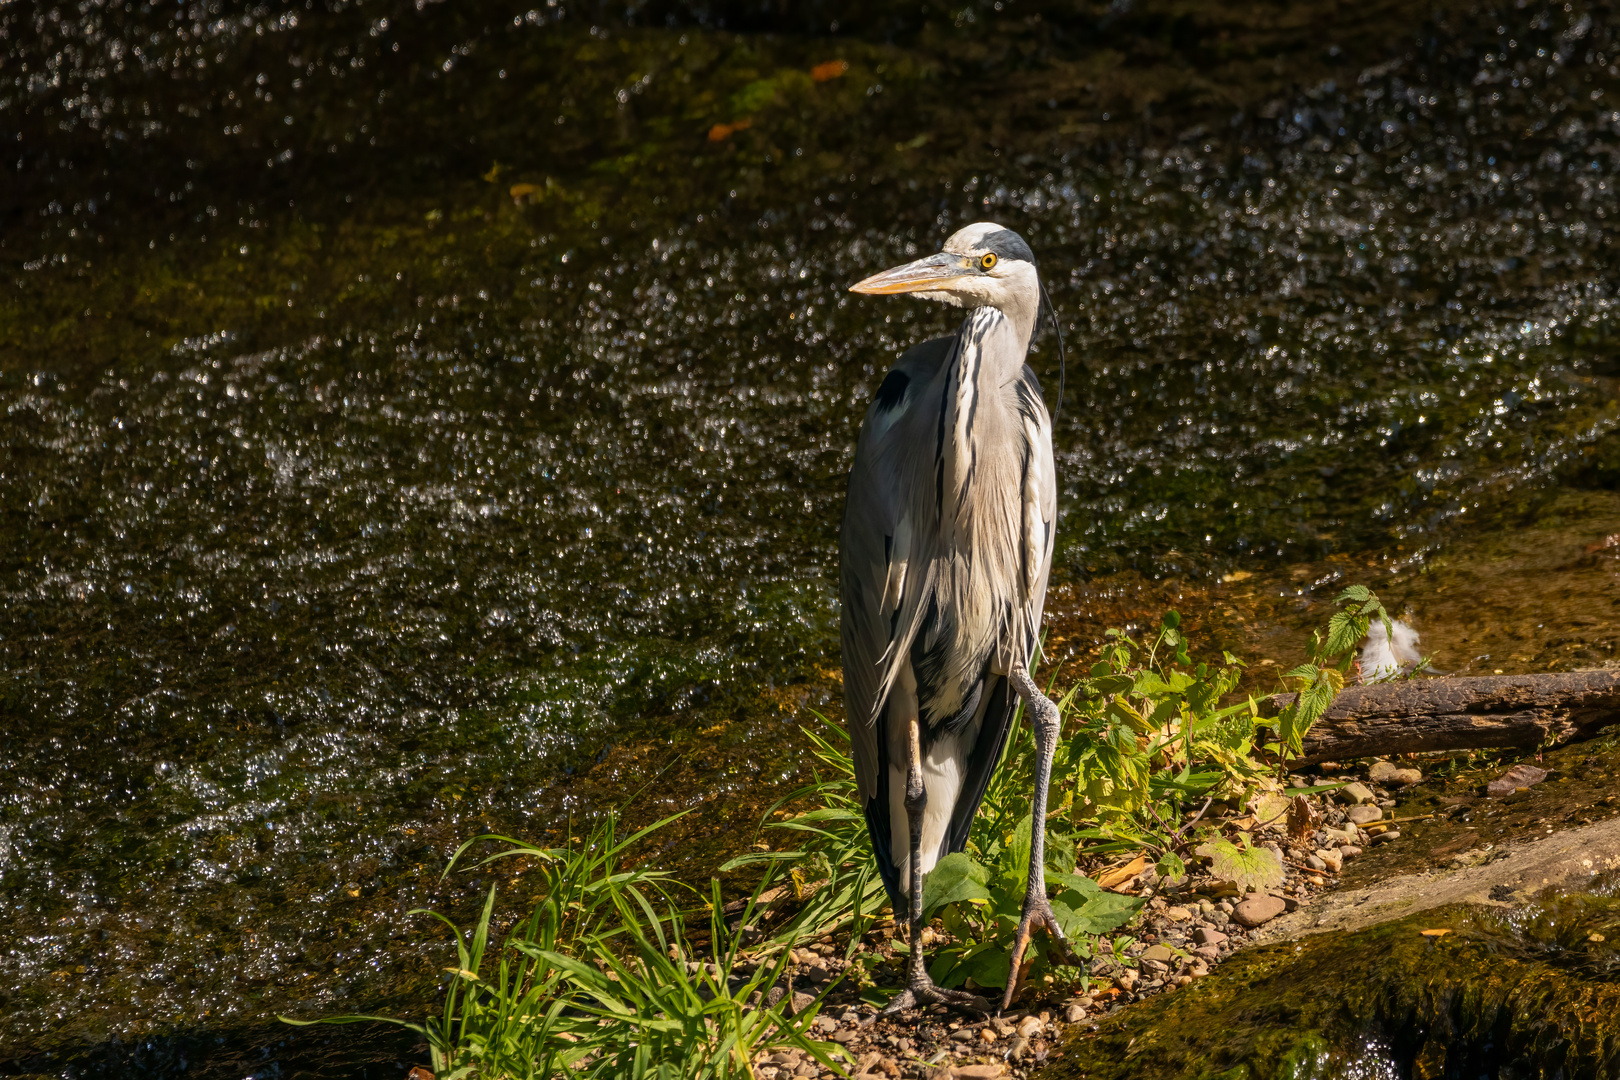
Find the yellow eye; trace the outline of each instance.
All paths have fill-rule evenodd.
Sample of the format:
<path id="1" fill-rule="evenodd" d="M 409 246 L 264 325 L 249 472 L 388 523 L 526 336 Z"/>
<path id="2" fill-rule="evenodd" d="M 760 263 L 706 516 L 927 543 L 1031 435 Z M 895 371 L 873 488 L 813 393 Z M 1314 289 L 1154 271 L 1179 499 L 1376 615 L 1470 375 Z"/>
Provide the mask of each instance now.
<path id="1" fill-rule="evenodd" d="M 980 263 L 981 268 L 986 271 L 991 269 L 997 264 L 997 256 L 992 253 L 987 253 L 981 257 Z"/>

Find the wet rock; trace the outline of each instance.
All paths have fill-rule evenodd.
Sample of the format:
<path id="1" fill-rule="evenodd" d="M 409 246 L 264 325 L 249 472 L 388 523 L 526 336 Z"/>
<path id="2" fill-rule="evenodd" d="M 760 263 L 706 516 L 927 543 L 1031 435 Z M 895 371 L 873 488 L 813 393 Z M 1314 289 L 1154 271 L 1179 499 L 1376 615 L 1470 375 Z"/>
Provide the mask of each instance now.
<path id="1" fill-rule="evenodd" d="M 1372 802 L 1375 798 L 1371 790 L 1364 784 L 1357 782 L 1353 782 L 1340 789 L 1338 796 L 1340 801 L 1352 805 L 1359 805 Z"/>
<path id="2" fill-rule="evenodd" d="M 1286 905 L 1282 898 L 1263 894 L 1251 896 L 1237 905 L 1233 915 L 1234 920 L 1247 927 L 1253 928 L 1261 925 L 1285 911 Z"/>
<path id="3" fill-rule="evenodd" d="M 1548 770 L 1525 763 L 1520 763 L 1512 767 L 1487 786 L 1487 794 L 1493 798 L 1504 798 L 1522 788 L 1527 788 L 1543 781 L 1548 774 Z"/>
<path id="4" fill-rule="evenodd" d="M 1399 830 L 1393 829 L 1374 835 L 1369 842 L 1374 845 L 1389 843 L 1399 838 L 1401 834 Z"/>
<path id="5" fill-rule="evenodd" d="M 1393 762 L 1380 761 L 1375 763 L 1369 773 L 1369 779 L 1375 785 L 1407 786 L 1421 782 L 1423 777 L 1420 771 L 1414 768 L 1396 766 Z"/>
<path id="6" fill-rule="evenodd" d="M 1358 826 L 1366 825 L 1381 820 L 1385 812 L 1379 807 L 1372 805 L 1359 805 L 1351 808 L 1348 812 L 1349 819 Z"/>
<path id="7" fill-rule="evenodd" d="M 1357 857 L 1362 854 L 1362 850 L 1359 846 L 1353 845 L 1344 845 L 1335 850 L 1345 859 L 1349 859 Z"/>

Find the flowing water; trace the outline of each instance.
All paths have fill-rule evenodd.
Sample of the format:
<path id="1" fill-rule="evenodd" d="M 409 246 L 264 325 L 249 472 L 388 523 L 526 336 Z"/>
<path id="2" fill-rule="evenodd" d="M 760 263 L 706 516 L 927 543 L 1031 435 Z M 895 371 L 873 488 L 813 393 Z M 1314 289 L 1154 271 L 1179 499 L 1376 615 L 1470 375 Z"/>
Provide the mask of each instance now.
<path id="1" fill-rule="evenodd" d="M 1084 655 L 1102 627 L 1167 602 L 1200 604 L 1224 644 L 1248 655 L 1292 649 L 1339 581 L 1363 579 L 1445 612 L 1458 656 L 1515 671 L 1609 660 L 1620 447 L 1613 246 L 1620 97 L 1613 10 L 1600 4 L 1268 5 L 980 3 L 947 6 L 321 2 L 86 3 L 0 6 L 0 408 L 0 769 L 0 1059 L 25 1072 L 279 1068 L 270 1015 L 418 1009 L 432 1002 L 445 947 L 411 908 L 463 911 L 488 877 L 438 878 L 457 843 L 484 830 L 561 838 L 577 815 L 640 791 L 641 813 L 691 809 L 660 858 L 704 876 L 801 773 L 797 725 L 838 706 L 834 574 L 843 478 L 864 404 L 898 349 L 953 325 L 952 313 L 905 299 L 851 298 L 847 283 L 934 247 L 960 224 L 991 218 L 1021 231 L 1036 251 L 1068 348 L 1066 392 L 1057 432 L 1062 517 L 1053 598 L 1055 656 Z M 1032 360 L 1056 403 L 1058 362 L 1049 330 Z M 1470 653 L 1469 620 L 1510 641 Z"/>

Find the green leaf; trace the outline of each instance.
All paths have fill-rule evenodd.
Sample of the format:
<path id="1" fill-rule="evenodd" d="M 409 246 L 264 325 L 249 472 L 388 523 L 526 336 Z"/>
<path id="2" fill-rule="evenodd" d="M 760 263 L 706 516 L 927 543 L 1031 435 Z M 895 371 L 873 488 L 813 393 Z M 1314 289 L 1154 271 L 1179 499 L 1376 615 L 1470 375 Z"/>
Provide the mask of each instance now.
<path id="1" fill-rule="evenodd" d="M 1008 954 L 1005 948 L 991 947 L 976 951 L 966 957 L 958 970 L 964 983 L 967 977 L 973 978 L 977 984 L 986 987 L 1005 987 L 1008 971 Z"/>
<path id="2" fill-rule="evenodd" d="M 1000 880 L 1007 892 L 1014 895 L 1021 900 L 1027 885 L 1031 848 L 1031 815 L 1026 814 L 1015 827 L 1009 846 L 1000 863 Z"/>
<path id="3" fill-rule="evenodd" d="M 1173 609 L 1166 612 L 1162 619 L 1162 625 L 1169 629 L 1174 629 L 1179 626 L 1180 620 L 1180 615 Z"/>
<path id="4" fill-rule="evenodd" d="M 1088 894 L 1077 889 L 1067 889 L 1051 901 L 1054 913 L 1066 936 L 1076 939 L 1086 936 L 1106 933 L 1130 922 L 1144 903 L 1140 899 L 1103 890 L 1085 878 L 1093 891 Z"/>
<path id="5" fill-rule="evenodd" d="M 1174 883 L 1179 883 L 1186 875 L 1186 866 L 1179 856 L 1173 851 L 1166 851 L 1157 864 L 1157 870 L 1160 877 Z"/>
<path id="6" fill-rule="evenodd" d="M 1211 858 L 1211 873 L 1215 878 L 1234 882 L 1240 890 L 1269 888 L 1281 884 L 1283 877 L 1283 867 L 1279 856 L 1268 848 L 1256 847 L 1245 849 L 1223 839 L 1209 842 L 1199 847 L 1196 853 Z"/>
<path id="7" fill-rule="evenodd" d="M 1336 656 L 1353 649 L 1366 634 L 1367 624 L 1365 619 L 1359 617 L 1348 610 L 1339 610 L 1330 617 L 1326 642 L 1323 648 L 1324 655 Z"/>
<path id="8" fill-rule="evenodd" d="M 988 900 L 993 898 L 989 888 L 990 872 L 963 851 L 945 856 L 926 877 L 924 882 L 923 915 L 925 920 L 931 919 L 938 909 L 948 904 L 969 900 Z"/>

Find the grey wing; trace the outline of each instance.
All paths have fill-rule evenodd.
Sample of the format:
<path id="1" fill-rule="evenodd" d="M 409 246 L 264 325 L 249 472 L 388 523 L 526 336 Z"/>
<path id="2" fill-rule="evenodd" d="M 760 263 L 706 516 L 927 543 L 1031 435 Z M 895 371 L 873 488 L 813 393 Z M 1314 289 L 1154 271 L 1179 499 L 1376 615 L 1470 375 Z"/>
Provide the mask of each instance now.
<path id="1" fill-rule="evenodd" d="M 939 389 L 933 376 L 957 343 L 955 337 L 932 340 L 909 350 L 887 375 L 866 414 L 851 470 L 840 543 L 841 638 L 846 716 L 858 784 L 864 801 L 878 794 L 882 712 L 889 689 L 921 618 L 922 600 L 928 588 L 937 522 L 923 519 L 935 505 L 931 496 L 936 443 L 929 429 L 930 418 L 937 423 Z"/>
<path id="2" fill-rule="evenodd" d="M 1034 373 L 1026 364 L 1019 383 L 1019 411 L 1024 430 L 1024 452 L 1021 542 L 1024 640 L 1021 647 L 1027 660 L 1032 660 L 1037 649 L 1045 596 L 1055 545 L 1056 513 L 1056 491 L 1051 422 Z"/>

